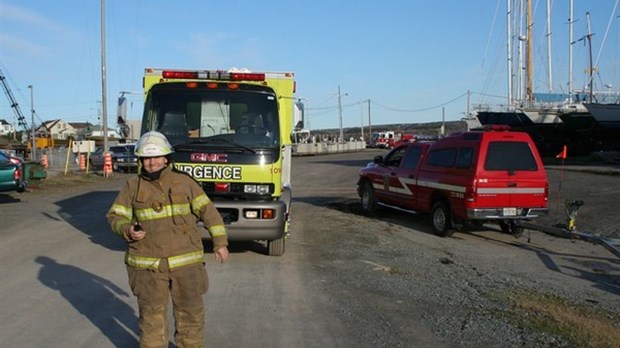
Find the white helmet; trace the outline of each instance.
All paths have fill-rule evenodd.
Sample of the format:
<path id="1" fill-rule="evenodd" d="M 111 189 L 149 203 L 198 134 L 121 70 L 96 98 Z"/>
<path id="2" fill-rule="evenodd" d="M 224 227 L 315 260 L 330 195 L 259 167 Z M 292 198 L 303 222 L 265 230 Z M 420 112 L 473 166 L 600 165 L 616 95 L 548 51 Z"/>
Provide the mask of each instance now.
<path id="1" fill-rule="evenodd" d="M 151 131 L 143 134 L 136 144 L 135 149 L 135 155 L 139 157 L 154 157 L 165 156 L 173 152 L 170 144 L 166 138 L 163 134 L 155 131 Z"/>

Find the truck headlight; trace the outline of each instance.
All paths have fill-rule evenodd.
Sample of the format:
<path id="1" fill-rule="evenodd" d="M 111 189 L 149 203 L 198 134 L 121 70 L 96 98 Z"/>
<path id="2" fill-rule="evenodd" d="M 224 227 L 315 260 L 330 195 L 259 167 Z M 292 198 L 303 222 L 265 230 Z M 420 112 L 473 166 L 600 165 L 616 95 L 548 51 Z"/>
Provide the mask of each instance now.
<path id="1" fill-rule="evenodd" d="M 270 194 L 269 185 L 261 185 L 247 184 L 245 185 L 244 186 L 244 193 L 263 194 Z"/>

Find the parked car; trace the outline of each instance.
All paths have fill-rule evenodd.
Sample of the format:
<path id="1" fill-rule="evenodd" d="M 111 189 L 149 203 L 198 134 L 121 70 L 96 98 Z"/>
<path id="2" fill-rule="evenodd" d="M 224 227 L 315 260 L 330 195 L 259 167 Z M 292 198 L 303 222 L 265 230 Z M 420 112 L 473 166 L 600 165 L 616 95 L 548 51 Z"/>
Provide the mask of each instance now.
<path id="1" fill-rule="evenodd" d="M 26 188 L 26 183 L 24 180 L 24 169 L 23 162 L 15 163 L 14 162 L 11 157 L 0 151 L 0 192 L 10 192 L 14 191 L 19 192 L 24 192 Z"/>
<path id="2" fill-rule="evenodd" d="M 513 132 L 504 127 L 498 127 L 452 135 L 434 142 L 416 142 L 404 144 L 390 151 L 385 157 L 377 156 L 367 167 L 360 170 L 357 186 L 363 210 L 374 214 L 377 204 L 402 210 L 430 214 L 434 232 L 441 236 L 450 236 L 456 228 L 468 223 L 479 224 L 487 222 L 497 222 L 503 232 L 518 235 L 524 230 L 517 220 L 529 220 L 547 214 L 548 183 L 544 166 L 534 143 L 528 134 L 521 132 Z"/>
<path id="3" fill-rule="evenodd" d="M 88 157 L 88 164 L 91 170 L 103 170 L 103 167 L 105 163 L 105 159 L 104 155 L 105 155 L 103 147 L 97 147 L 94 152 L 90 153 Z"/>
<path id="4" fill-rule="evenodd" d="M 109 148 L 112 153 L 113 167 L 114 171 L 133 172 L 138 170 L 138 159 L 134 152 L 135 150 L 135 144 L 120 144 Z"/>
<path id="5" fill-rule="evenodd" d="M 110 146 L 111 157 L 112 161 L 112 167 L 115 172 L 121 171 L 128 172 L 138 170 L 138 162 L 137 157 L 134 152 L 135 144 L 121 144 Z M 95 151 L 90 156 L 90 165 L 93 170 L 102 170 L 105 163 L 105 154 L 102 147 L 97 147 Z"/>
<path id="6" fill-rule="evenodd" d="M 17 164 L 21 164 L 25 161 L 22 158 L 12 155 L 9 153 L 2 151 L 0 151 L 0 153 L 1 153 L 8 157 L 10 162 Z"/>

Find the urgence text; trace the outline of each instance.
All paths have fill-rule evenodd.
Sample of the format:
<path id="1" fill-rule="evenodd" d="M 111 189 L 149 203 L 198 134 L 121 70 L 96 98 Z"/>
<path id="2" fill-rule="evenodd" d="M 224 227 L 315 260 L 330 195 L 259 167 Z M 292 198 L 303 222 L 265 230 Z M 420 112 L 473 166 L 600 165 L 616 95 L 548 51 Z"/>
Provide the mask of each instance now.
<path id="1" fill-rule="evenodd" d="M 176 168 L 179 170 L 187 173 L 191 176 L 196 179 L 205 179 L 228 180 L 241 180 L 242 177 L 241 172 L 242 167 L 230 166 L 193 166 L 189 165 L 175 164 Z"/>

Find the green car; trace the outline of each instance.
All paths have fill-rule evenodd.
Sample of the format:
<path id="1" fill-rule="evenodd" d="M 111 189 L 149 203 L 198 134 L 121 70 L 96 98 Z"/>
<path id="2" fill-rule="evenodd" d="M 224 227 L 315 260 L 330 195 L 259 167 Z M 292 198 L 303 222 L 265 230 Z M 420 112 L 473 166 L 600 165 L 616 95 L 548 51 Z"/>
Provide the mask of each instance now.
<path id="1" fill-rule="evenodd" d="M 11 158 L 2 152 L 0 152 L 0 192 L 10 192 L 14 191 L 19 192 L 24 192 L 26 188 L 26 182 L 24 181 L 23 170 L 23 162 L 19 161 L 12 161 Z"/>

